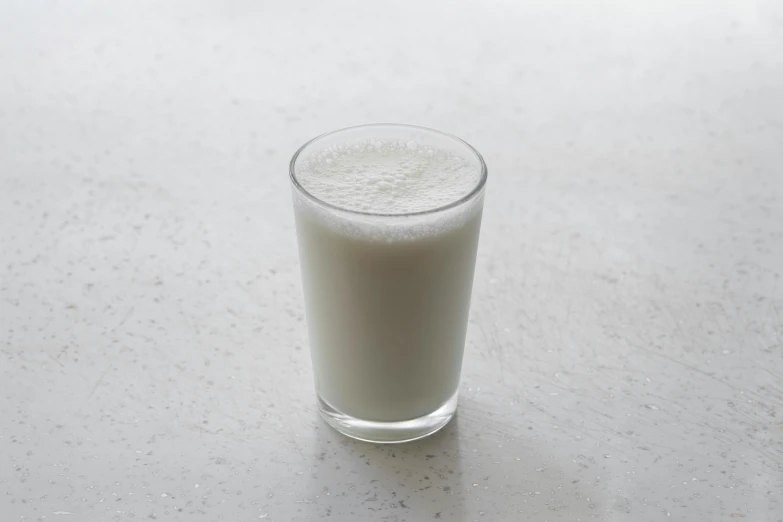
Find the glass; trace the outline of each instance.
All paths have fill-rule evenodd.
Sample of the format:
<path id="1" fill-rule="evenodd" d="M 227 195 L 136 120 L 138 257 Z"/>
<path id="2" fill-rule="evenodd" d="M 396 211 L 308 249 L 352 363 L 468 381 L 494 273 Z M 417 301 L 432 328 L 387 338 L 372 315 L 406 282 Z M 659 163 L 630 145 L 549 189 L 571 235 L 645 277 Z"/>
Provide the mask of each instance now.
<path id="1" fill-rule="evenodd" d="M 347 436 L 372 442 L 404 442 L 424 437 L 445 426 L 455 413 L 482 212 L 487 169 L 482 157 L 473 147 L 458 138 L 431 129 L 403 124 L 373 124 L 347 128 L 319 136 L 302 146 L 291 159 L 290 171 L 307 321 L 318 404 L 321 415 L 333 427 Z M 452 153 L 466 160 L 477 175 L 475 185 L 463 196 L 438 207 L 409 213 L 380 213 L 369 210 L 353 211 L 320 199 L 306 190 L 296 171 L 327 147 L 360 142 L 365 144 L 383 140 L 417 147 L 423 143 L 445 154 Z"/>

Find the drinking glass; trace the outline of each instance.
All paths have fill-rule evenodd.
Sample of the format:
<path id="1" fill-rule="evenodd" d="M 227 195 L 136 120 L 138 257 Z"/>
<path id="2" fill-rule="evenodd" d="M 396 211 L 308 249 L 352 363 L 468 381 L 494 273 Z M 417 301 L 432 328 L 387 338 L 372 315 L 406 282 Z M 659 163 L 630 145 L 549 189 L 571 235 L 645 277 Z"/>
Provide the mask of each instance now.
<path id="1" fill-rule="evenodd" d="M 309 341 L 319 410 L 326 422 L 344 435 L 371 442 L 404 442 L 430 435 L 448 423 L 456 411 L 458 391 L 488 168 L 479 152 L 460 138 L 427 128 L 400 124 L 371 124 L 347 128 L 324 134 L 304 144 L 292 157 L 290 169 Z M 422 147 L 422 154 L 456 154 L 475 170 L 476 182 L 468 192 L 441 206 L 408 213 L 377 212 L 371 208 L 360 211 L 324 200 L 304 187 L 298 175 L 300 169 L 329 146 L 357 143 L 370 144 L 378 140 Z"/>

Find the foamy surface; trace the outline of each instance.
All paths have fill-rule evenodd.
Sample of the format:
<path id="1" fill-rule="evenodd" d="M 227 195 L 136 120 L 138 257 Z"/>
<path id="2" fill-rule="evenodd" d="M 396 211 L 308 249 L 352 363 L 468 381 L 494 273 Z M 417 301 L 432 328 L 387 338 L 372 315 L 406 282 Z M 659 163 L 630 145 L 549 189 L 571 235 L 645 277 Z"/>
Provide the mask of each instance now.
<path id="1" fill-rule="evenodd" d="M 469 193 L 478 184 L 481 173 L 480 169 L 465 158 L 450 151 L 435 148 L 416 141 L 366 139 L 331 146 L 311 153 L 302 160 L 297 167 L 297 180 L 310 194 L 323 201 L 347 210 L 386 214 L 403 214 L 434 209 L 457 201 Z"/>

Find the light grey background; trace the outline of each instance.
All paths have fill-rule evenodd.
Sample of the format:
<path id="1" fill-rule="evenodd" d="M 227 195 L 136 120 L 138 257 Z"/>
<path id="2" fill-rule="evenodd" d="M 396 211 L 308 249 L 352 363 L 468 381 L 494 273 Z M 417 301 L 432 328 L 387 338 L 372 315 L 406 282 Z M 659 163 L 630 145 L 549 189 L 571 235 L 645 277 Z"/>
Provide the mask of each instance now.
<path id="1" fill-rule="evenodd" d="M 192 521 L 588 521 L 782 521 L 783 512 L 783 5 L 774 1 L 556 2 L 186 0 L 182 1 L 17 1 L 0 2 L 0 518 L 5 521 L 187 520 Z M 417 443 L 386 448 L 349 440 L 328 429 L 315 412 L 287 174 L 287 160 L 300 143 L 326 130 L 373 121 L 402 121 L 434 127 L 463 136 L 485 154 L 490 174 L 458 417 L 441 434 Z"/>

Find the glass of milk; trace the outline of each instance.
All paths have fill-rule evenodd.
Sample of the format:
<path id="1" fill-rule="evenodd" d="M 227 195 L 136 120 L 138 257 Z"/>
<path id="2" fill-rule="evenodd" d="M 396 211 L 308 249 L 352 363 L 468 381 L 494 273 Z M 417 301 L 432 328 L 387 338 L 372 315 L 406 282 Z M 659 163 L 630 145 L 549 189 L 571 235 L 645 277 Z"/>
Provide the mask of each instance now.
<path id="1" fill-rule="evenodd" d="M 325 133 L 302 146 L 291 159 L 290 172 L 312 361 L 320 413 L 331 426 L 347 436 L 373 442 L 404 442 L 427 436 L 444 426 L 455 414 L 487 174 L 486 166 L 479 152 L 459 138 L 427 128 L 398 124 L 370 124 Z"/>

